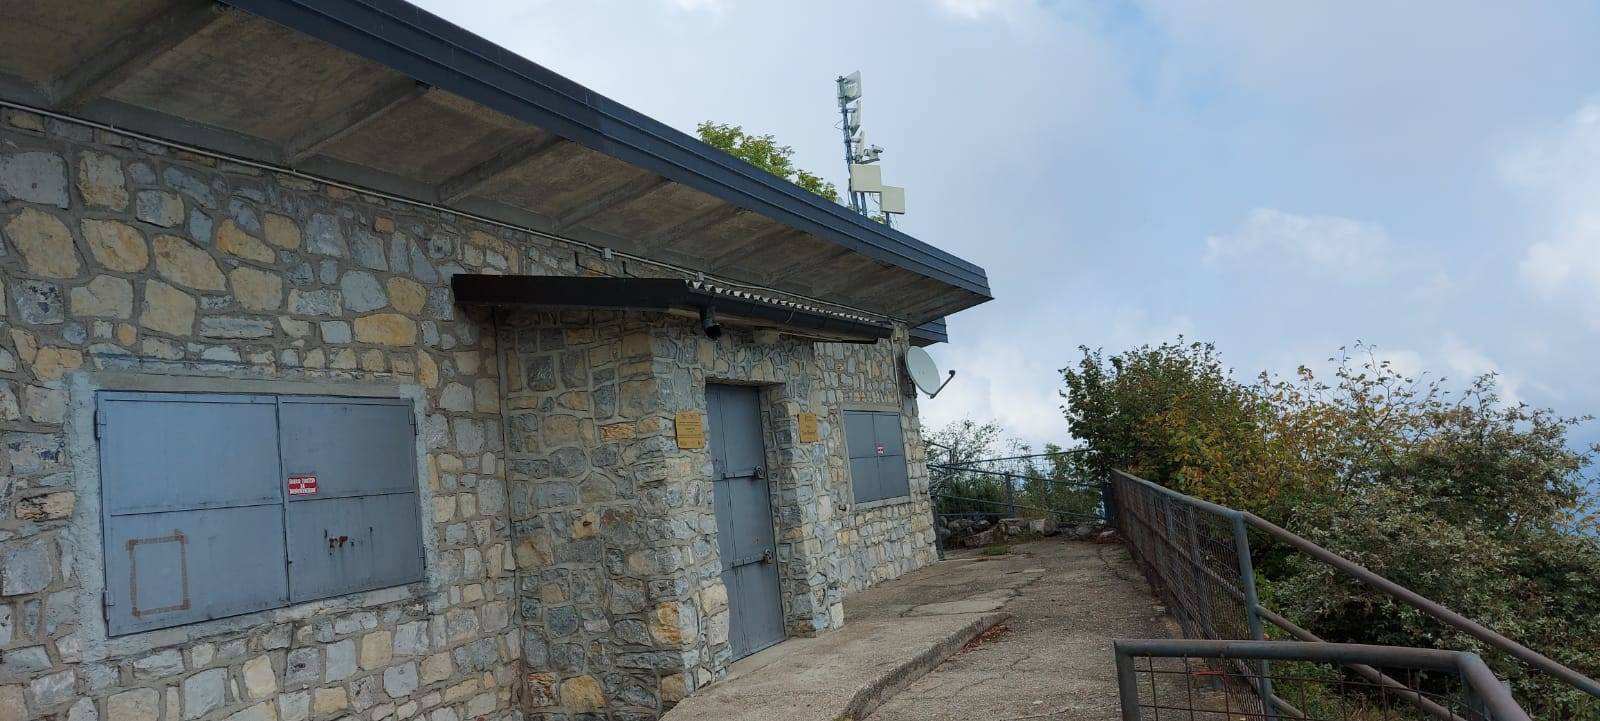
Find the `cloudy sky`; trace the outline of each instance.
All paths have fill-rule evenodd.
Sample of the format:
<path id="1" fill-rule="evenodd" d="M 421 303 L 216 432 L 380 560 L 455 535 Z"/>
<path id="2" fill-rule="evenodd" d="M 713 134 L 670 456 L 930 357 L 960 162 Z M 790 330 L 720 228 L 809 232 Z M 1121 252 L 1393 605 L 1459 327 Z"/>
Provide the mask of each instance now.
<path id="1" fill-rule="evenodd" d="M 928 422 L 995 418 L 1030 441 L 1066 440 L 1056 391 L 1080 344 L 1114 350 L 1182 335 L 1215 342 L 1243 376 L 1322 361 L 1342 345 L 1364 340 L 1404 368 L 1457 378 L 1496 370 L 1509 397 L 1576 415 L 1600 410 L 1600 3 L 1127 0 L 907 0 L 903 2 L 723 0 L 423 0 L 423 6 L 581 83 L 685 131 L 708 118 L 774 134 L 797 150 L 797 164 L 837 180 L 843 176 L 833 78 L 857 69 L 864 75 L 866 133 L 884 152 L 884 181 L 908 187 L 907 232 L 985 266 L 997 300 L 951 318 L 952 342 L 932 350 L 958 377 L 945 394 L 923 406 Z"/>

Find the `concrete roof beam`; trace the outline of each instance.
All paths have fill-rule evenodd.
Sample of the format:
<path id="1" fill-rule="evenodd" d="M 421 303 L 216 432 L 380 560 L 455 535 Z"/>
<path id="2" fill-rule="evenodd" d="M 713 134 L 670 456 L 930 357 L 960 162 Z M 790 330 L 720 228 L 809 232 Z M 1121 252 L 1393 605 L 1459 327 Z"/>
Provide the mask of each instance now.
<path id="1" fill-rule="evenodd" d="M 679 241 L 697 236 L 711 229 L 734 220 L 749 211 L 730 204 L 723 204 L 715 207 L 680 222 L 646 243 L 649 248 L 665 248 L 675 246 Z"/>
<path id="2" fill-rule="evenodd" d="M 325 119 L 286 144 L 284 155 L 289 164 L 297 165 L 322 152 L 325 148 L 359 130 L 400 106 L 421 98 L 431 90 L 427 85 L 406 79 L 367 95 L 357 102 L 342 109 L 334 116 Z"/>
<path id="3" fill-rule="evenodd" d="M 441 202 L 455 203 L 477 192 L 503 175 L 547 157 L 572 142 L 555 135 L 549 135 L 537 141 L 516 143 L 513 147 L 502 149 L 490 157 L 440 184 L 437 191 Z"/>
<path id="4" fill-rule="evenodd" d="M 55 108 L 64 112 L 75 111 L 118 86 L 149 65 L 157 58 L 231 14 L 230 9 L 209 0 L 183 0 L 146 22 L 135 25 L 104 46 L 84 55 L 82 61 L 71 70 L 51 83 L 50 96 Z"/>
<path id="5" fill-rule="evenodd" d="M 655 194 L 671 184 L 667 179 L 653 174 L 646 174 L 618 186 L 561 213 L 556 219 L 555 226 L 558 231 L 569 229 L 583 224 L 592 218 Z"/>

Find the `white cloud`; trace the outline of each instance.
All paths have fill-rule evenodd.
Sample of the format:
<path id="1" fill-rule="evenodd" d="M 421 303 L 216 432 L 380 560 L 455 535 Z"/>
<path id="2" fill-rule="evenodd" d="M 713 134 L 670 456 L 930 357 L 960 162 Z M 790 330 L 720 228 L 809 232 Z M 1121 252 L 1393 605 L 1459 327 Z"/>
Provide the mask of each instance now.
<path id="1" fill-rule="evenodd" d="M 1142 344 L 1163 342 L 1193 332 L 1194 321 L 1182 315 L 1164 320 L 1154 320 L 1143 310 L 1121 306 L 1102 313 L 1086 311 L 1085 315 L 1064 317 L 1052 312 L 1027 316 L 1026 332 L 989 335 L 982 341 L 930 347 L 941 369 L 955 369 L 958 375 L 935 400 L 921 399 L 919 405 L 923 424 L 933 429 L 967 417 L 979 422 L 997 420 L 1009 436 L 1028 442 L 1037 450 L 1047 441 L 1065 445 L 1069 439 L 1066 422 L 1061 411 L 1062 368 L 1076 363 L 1080 356 L 1071 344 L 1074 337 L 1090 341 L 1088 334 L 1070 329 L 1090 317 L 1110 323 L 1116 330 L 1107 336 L 1094 336 L 1091 345 L 1102 346 L 1111 354 Z M 958 335 L 976 330 L 956 326 Z"/>
<path id="2" fill-rule="evenodd" d="M 1030 0 L 937 0 L 938 7 L 946 13 L 963 19 L 976 20 L 992 16 L 1013 17 L 1022 9 L 1032 4 Z"/>
<path id="3" fill-rule="evenodd" d="M 1232 233 L 1207 237 L 1206 262 L 1222 265 L 1245 265 L 1253 267 L 1290 266 L 1331 274 L 1350 280 L 1366 279 L 1382 274 L 1385 269 L 1383 255 L 1389 243 L 1387 233 L 1378 225 L 1337 216 L 1305 216 L 1274 209 L 1258 208 L 1251 211 Z"/>
<path id="4" fill-rule="evenodd" d="M 1526 380 L 1519 374 L 1507 372 L 1498 364 L 1481 351 L 1468 345 L 1453 333 L 1446 333 L 1440 352 L 1447 367 L 1455 376 L 1454 380 L 1459 387 L 1484 374 L 1495 374 L 1498 383 L 1501 403 L 1508 406 L 1516 405 L 1524 401 L 1522 390 Z"/>
<path id="5" fill-rule="evenodd" d="M 1062 443 L 1067 437 L 1066 424 L 1060 412 L 1058 358 L 1044 358 L 1031 353 L 1020 343 L 1002 341 L 983 345 L 937 346 L 932 349 L 942 367 L 957 370 L 957 375 L 939 396 L 931 401 L 923 397 L 919 405 L 923 423 L 933 429 L 964 418 L 984 422 L 992 419 L 999 422 L 1009 435 L 1037 445 L 1047 441 Z"/>
<path id="6" fill-rule="evenodd" d="M 731 0 L 666 0 L 667 4 L 673 9 L 685 12 L 701 12 L 720 13 L 729 8 Z"/>
<path id="7" fill-rule="evenodd" d="M 1534 232 L 1543 238 L 1529 245 L 1520 266 L 1523 280 L 1539 294 L 1547 299 L 1576 301 L 1590 324 L 1600 329 L 1600 101 L 1590 101 L 1565 120 L 1560 126 L 1530 139 L 1500 159 L 1500 175 L 1510 185 L 1526 192 L 1538 220 Z"/>
<path id="8" fill-rule="evenodd" d="M 1379 363 L 1387 363 L 1391 369 L 1407 377 L 1416 378 L 1422 375 L 1427 369 L 1421 354 L 1414 350 L 1377 348 L 1372 351 L 1373 359 Z"/>
<path id="9" fill-rule="evenodd" d="M 1436 271 L 1426 279 L 1417 284 L 1411 294 L 1417 301 L 1427 303 L 1437 303 L 1445 301 L 1457 292 L 1459 285 L 1449 273 L 1444 271 Z"/>

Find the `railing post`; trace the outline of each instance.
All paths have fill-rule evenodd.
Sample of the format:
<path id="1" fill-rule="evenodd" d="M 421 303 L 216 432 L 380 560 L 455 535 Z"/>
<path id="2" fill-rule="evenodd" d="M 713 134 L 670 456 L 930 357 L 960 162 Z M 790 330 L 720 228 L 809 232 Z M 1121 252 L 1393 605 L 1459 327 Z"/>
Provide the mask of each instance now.
<path id="1" fill-rule="evenodd" d="M 1236 511 L 1231 514 L 1234 542 L 1236 549 L 1247 622 L 1253 640 L 1266 641 L 1260 615 L 1258 611 L 1260 605 L 1256 587 L 1244 514 Z M 1272 686 L 1270 676 L 1270 663 L 1265 660 L 1259 660 L 1260 677 L 1257 683 L 1258 693 L 1262 701 L 1264 714 L 1268 721 L 1275 721 L 1278 717 L 1274 709 Z"/>
<path id="2" fill-rule="evenodd" d="M 1114 472 L 1108 472 L 1101 485 L 1102 498 L 1101 503 L 1105 525 L 1109 527 L 1121 529 L 1121 520 L 1117 515 L 1116 485 Z"/>
<path id="3" fill-rule="evenodd" d="M 1116 672 L 1122 721 L 1141 721 L 1135 657 L 1120 647 L 1119 641 L 1113 641 Z M 1152 698 L 1152 704 L 1159 702 Z"/>
<path id="4" fill-rule="evenodd" d="M 1001 474 L 1005 480 L 1006 494 L 1008 513 L 1008 518 L 1018 518 L 1017 514 L 1015 494 L 1014 479 L 1010 474 Z"/>

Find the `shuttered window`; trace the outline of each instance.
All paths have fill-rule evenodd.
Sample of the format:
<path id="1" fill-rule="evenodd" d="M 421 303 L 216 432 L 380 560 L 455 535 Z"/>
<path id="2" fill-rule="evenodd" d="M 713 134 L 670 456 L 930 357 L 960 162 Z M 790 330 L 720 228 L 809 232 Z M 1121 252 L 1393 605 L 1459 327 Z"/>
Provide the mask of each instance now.
<path id="1" fill-rule="evenodd" d="M 106 614 L 111 635 L 164 628 L 420 580 L 423 573 L 420 512 L 415 473 L 415 434 L 410 403 L 402 400 L 260 395 L 106 392 L 99 394 L 95 434 L 99 438 L 106 568 Z"/>
<path id="2" fill-rule="evenodd" d="M 844 411 L 846 438 L 854 497 L 857 503 L 904 497 L 909 495 L 907 469 L 900 414 L 893 412 L 865 411 Z"/>

